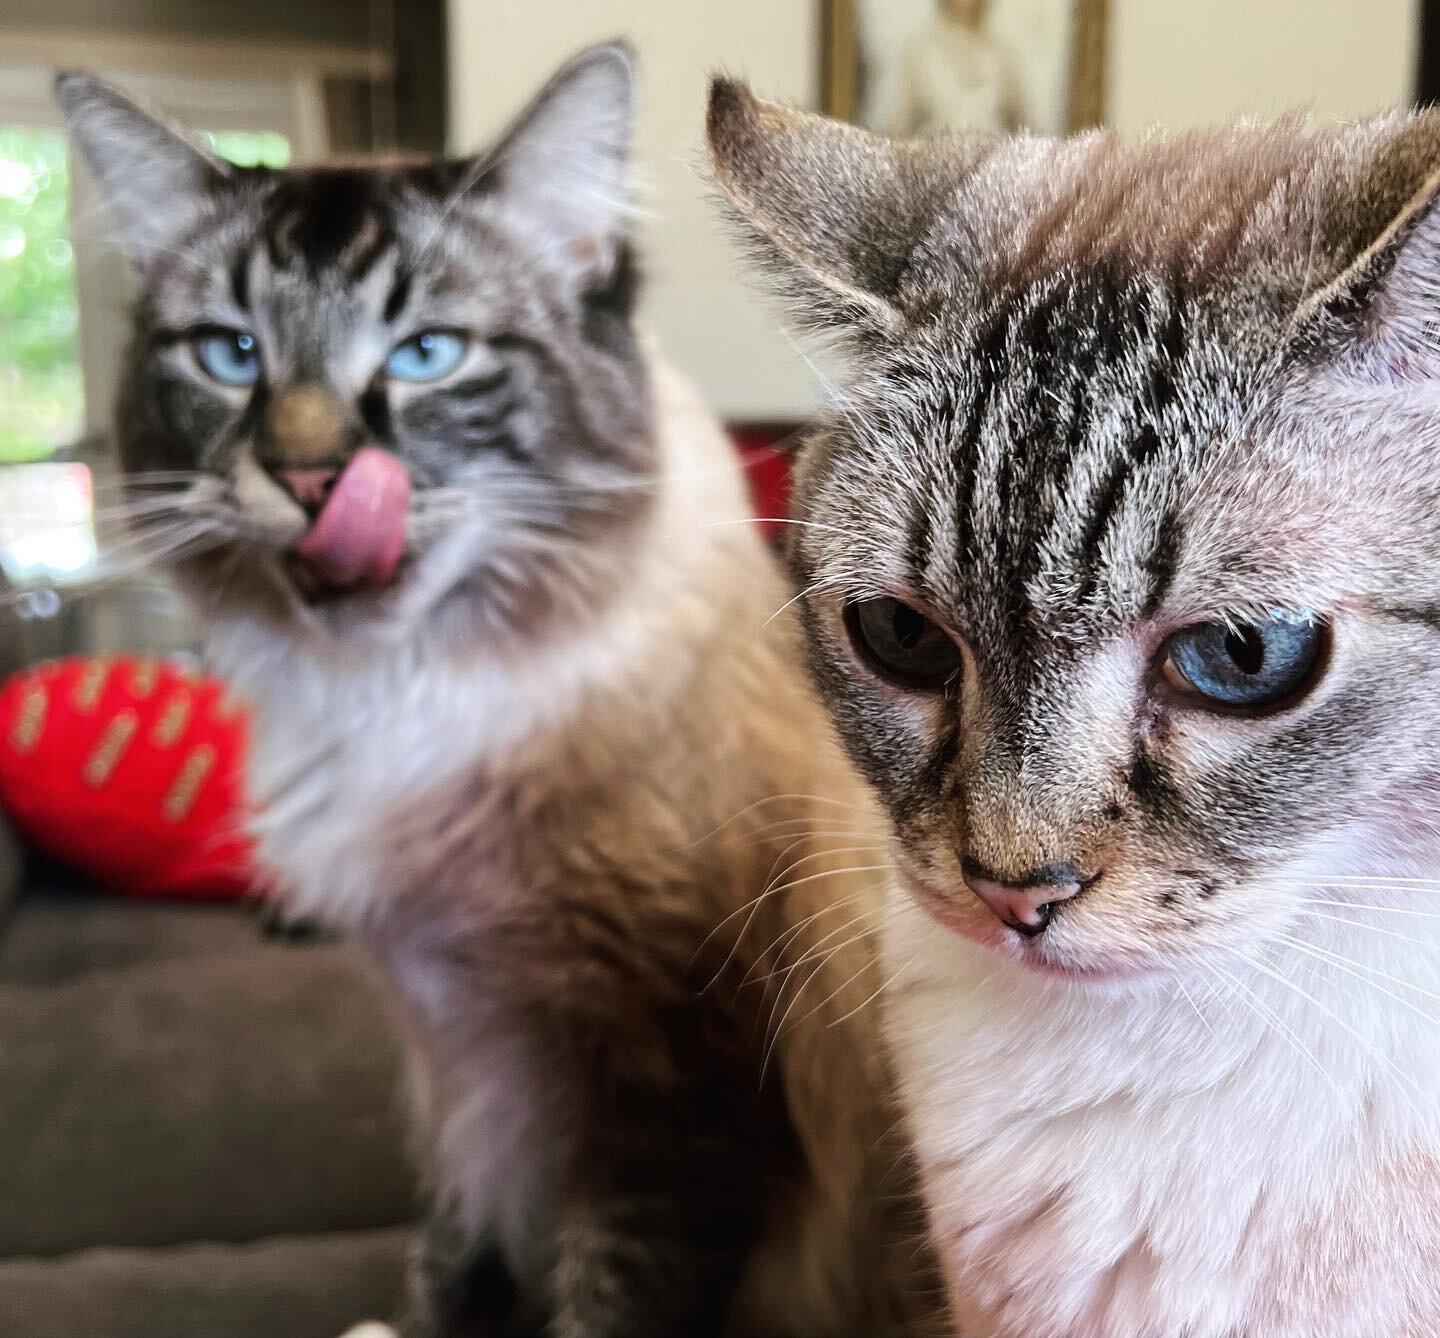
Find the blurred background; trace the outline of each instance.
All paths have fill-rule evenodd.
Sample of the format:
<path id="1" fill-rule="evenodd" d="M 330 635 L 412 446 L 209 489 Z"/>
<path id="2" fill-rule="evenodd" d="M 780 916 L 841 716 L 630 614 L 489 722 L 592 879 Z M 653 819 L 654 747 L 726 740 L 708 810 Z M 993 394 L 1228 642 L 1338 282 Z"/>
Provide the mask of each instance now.
<path id="1" fill-rule="evenodd" d="M 570 51 L 622 32 L 637 42 L 643 64 L 638 186 L 646 212 L 647 321 L 727 420 L 763 441 L 801 422 L 817 402 L 816 377 L 738 274 L 699 177 L 699 132 L 706 73 L 719 68 L 742 73 L 769 94 L 898 132 L 966 125 L 1064 131 L 1103 121 L 1126 130 L 1192 124 L 1301 106 L 1320 116 L 1349 116 L 1429 96 L 1427 4 L 1414 0 L 1215 0 L 1203 5 L 1157 4 L 1150 0 L 658 0 L 258 0 L 7 0 L 0 15 L 0 570 L 16 586 L 30 639 L 48 649 L 184 641 L 189 632 L 162 591 L 146 580 L 79 601 L 72 593 L 99 568 L 90 484 L 110 468 L 104 435 L 125 319 L 125 265 L 103 246 L 91 184 L 70 160 L 48 86 L 54 68 L 80 65 L 103 73 L 197 129 L 235 162 L 278 164 L 390 149 L 463 152 L 479 146 Z"/>
<path id="2" fill-rule="evenodd" d="M 218 696 L 188 675 L 197 632 L 160 575 L 132 568 L 104 505 L 116 470 L 106 431 L 130 285 L 124 262 L 105 246 L 94 188 L 69 154 L 49 88 L 56 68 L 94 69 L 188 124 L 234 162 L 277 165 L 398 150 L 463 153 L 480 146 L 577 47 L 623 33 L 636 42 L 642 62 L 637 184 L 644 212 L 645 320 L 734 431 L 766 513 L 783 505 L 783 443 L 813 412 L 821 394 L 810 364 L 742 279 L 699 175 L 705 77 L 717 68 L 744 75 L 764 93 L 897 133 L 971 127 L 1068 131 L 1103 123 L 1128 131 L 1209 123 L 1301 107 L 1318 117 L 1346 117 L 1440 96 L 1440 2 L 1429 0 L 645 0 L 4 0 L 0 8 L 0 676 L 60 655 L 143 654 L 126 683 L 163 709 L 151 737 L 166 747 L 170 720 L 205 720 L 211 760 L 243 747 Z M 323 1337 L 393 1303 L 413 1194 L 397 1117 L 398 1047 L 363 966 L 342 945 L 257 933 L 254 916 L 222 901 L 220 885 L 153 881 L 68 874 L 55 862 L 23 863 L 3 817 L 53 779 L 33 761 L 21 767 L 51 700 L 29 680 L 0 678 L 0 1338 Z M 91 791 L 50 794 L 44 845 L 51 857 L 101 849 L 110 830 L 146 831 L 140 820 L 104 807 L 90 772 Z M 67 699 L 100 722 L 113 672 L 76 660 Z"/>

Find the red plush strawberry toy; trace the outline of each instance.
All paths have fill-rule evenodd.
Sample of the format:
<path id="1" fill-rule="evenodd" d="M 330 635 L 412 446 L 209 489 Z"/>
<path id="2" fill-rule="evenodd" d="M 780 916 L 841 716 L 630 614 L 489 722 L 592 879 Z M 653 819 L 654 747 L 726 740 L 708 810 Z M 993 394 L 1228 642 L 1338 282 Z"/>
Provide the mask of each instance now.
<path id="1" fill-rule="evenodd" d="M 250 842 L 242 835 L 242 762 L 247 739 L 246 717 L 219 682 L 154 659 L 92 658 L 52 662 L 15 676 L 0 686 L 0 804 L 32 846 L 116 890 L 139 896 L 234 897 L 254 885 Z"/>

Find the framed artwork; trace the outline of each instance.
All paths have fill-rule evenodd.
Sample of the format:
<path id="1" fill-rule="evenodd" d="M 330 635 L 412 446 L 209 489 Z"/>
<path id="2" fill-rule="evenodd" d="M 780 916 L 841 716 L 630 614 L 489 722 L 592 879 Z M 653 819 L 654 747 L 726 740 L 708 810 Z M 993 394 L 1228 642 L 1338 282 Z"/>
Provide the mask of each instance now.
<path id="1" fill-rule="evenodd" d="M 824 112 L 885 133 L 908 135 L 960 129 L 1005 130 L 1027 129 L 1056 135 L 1100 124 L 1104 118 L 1107 0 L 821 0 L 821 105 Z"/>

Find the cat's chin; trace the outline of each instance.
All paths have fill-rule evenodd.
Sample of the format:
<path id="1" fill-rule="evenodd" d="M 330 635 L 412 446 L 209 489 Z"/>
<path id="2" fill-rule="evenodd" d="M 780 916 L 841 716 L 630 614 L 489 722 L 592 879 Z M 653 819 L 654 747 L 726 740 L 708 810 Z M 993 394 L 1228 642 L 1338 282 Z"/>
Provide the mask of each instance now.
<path id="1" fill-rule="evenodd" d="M 353 584 L 334 583 L 292 552 L 285 555 L 282 568 L 297 600 L 313 609 L 350 603 L 362 605 L 368 609 L 394 599 L 410 577 L 415 561 L 410 555 L 403 556 L 392 574 L 384 581 Z"/>

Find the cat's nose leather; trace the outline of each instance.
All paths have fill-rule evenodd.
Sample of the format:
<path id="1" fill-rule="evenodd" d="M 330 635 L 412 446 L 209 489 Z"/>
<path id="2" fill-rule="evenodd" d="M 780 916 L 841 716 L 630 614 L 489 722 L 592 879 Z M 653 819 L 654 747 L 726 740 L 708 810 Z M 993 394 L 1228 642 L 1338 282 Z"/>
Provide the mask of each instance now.
<path id="1" fill-rule="evenodd" d="M 1028 872 L 1017 879 L 1004 879 L 967 857 L 962 863 L 962 874 L 967 885 L 1002 923 L 1028 938 L 1038 936 L 1048 928 L 1057 905 L 1077 895 L 1086 882 L 1073 862 L 1055 862 Z"/>
<path id="2" fill-rule="evenodd" d="M 337 468 L 327 467 L 281 468 L 271 470 L 274 478 L 312 518 L 316 516 L 322 508 L 340 472 Z"/>

